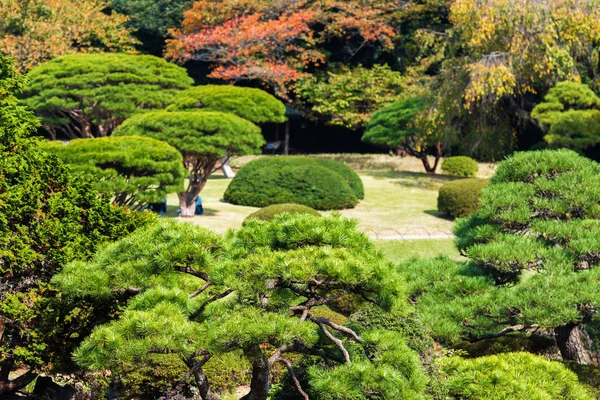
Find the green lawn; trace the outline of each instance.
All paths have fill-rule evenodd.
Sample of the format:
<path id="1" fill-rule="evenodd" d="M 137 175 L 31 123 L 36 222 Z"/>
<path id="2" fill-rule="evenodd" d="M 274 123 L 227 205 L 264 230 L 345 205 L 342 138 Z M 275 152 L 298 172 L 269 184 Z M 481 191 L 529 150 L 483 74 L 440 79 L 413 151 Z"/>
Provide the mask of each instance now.
<path id="1" fill-rule="evenodd" d="M 344 215 L 358 220 L 360 229 L 371 236 L 380 238 L 405 236 L 412 237 L 435 237 L 451 235 L 453 224 L 451 220 L 440 217 L 437 211 L 437 191 L 440 186 L 453 178 L 441 176 L 431 176 L 424 173 L 395 171 L 358 171 L 365 185 L 365 199 L 358 204 L 356 208 L 339 211 Z M 230 181 L 219 175 L 213 175 L 201 194 L 205 215 L 194 217 L 192 221 L 204 227 L 220 232 L 224 232 L 231 228 L 238 229 L 245 217 L 258 208 L 232 205 L 222 201 L 223 194 Z M 175 217 L 178 206 L 177 196 L 173 194 L 168 197 L 168 216 Z"/>
<path id="2" fill-rule="evenodd" d="M 458 253 L 453 245 L 452 232 L 454 221 L 441 217 L 437 211 L 437 194 L 440 186 L 456 178 L 443 175 L 429 175 L 421 171 L 420 161 L 413 158 L 401 159 L 384 155 L 319 155 L 340 160 L 355 168 L 363 181 L 365 188 L 365 199 L 358 204 L 356 208 L 339 211 L 345 216 L 358 220 L 359 229 L 378 241 L 378 245 L 391 259 L 400 260 L 415 255 L 436 257 L 440 254 L 458 258 Z M 223 195 L 230 181 L 218 173 L 211 177 L 201 194 L 205 214 L 190 219 L 195 223 L 212 230 L 223 233 L 230 229 L 238 229 L 245 218 L 258 208 L 232 205 L 222 201 Z M 168 196 L 168 217 L 177 217 L 178 202 L 176 194 Z M 493 166 L 480 164 L 481 176 L 490 176 Z M 240 160 L 234 160 L 233 165 L 244 165 L 250 158 L 245 158 Z M 371 167 L 379 170 L 357 169 Z"/>
<path id="3" fill-rule="evenodd" d="M 460 255 L 454 244 L 454 239 L 421 239 L 419 240 L 376 240 L 376 247 L 385 254 L 388 259 L 396 263 L 407 260 L 415 256 L 425 258 L 431 258 L 441 256 L 446 256 L 458 260 L 464 259 Z"/>

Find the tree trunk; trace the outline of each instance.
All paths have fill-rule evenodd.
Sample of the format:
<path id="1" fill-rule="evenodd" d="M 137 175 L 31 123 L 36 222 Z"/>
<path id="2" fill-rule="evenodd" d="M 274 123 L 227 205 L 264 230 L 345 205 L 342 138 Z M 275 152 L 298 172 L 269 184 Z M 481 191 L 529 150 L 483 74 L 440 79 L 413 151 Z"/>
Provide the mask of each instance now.
<path id="1" fill-rule="evenodd" d="M 270 372 L 268 360 L 259 347 L 257 346 L 249 349 L 244 352 L 252 364 L 252 368 L 251 389 L 249 393 L 241 398 L 241 400 L 266 400 L 270 389 Z"/>
<path id="2" fill-rule="evenodd" d="M 592 348 L 593 344 L 589 335 L 585 330 L 583 324 L 574 325 L 573 323 L 555 328 L 555 336 L 557 344 L 562 356 L 566 360 L 571 360 L 583 365 L 588 365 L 599 366 L 598 357 L 593 353 Z"/>
<path id="3" fill-rule="evenodd" d="M 283 154 L 285 155 L 289 155 L 289 149 L 290 129 L 290 123 L 289 118 L 285 126 L 284 145 Z"/>
<path id="4" fill-rule="evenodd" d="M 435 159 L 433 165 L 430 164 L 427 154 L 422 154 L 420 157 L 421 160 L 425 169 L 428 174 L 435 174 L 440 160 L 441 158 L 441 144 L 442 143 L 438 142 L 434 145 L 435 152 L 434 150 L 434 155 Z"/>
<path id="5" fill-rule="evenodd" d="M 178 194 L 181 217 L 191 218 L 195 216 L 195 208 L 196 210 L 195 201 L 195 197 L 198 195 L 191 192 L 180 192 Z"/>
<path id="6" fill-rule="evenodd" d="M 13 394 L 19 390 L 23 389 L 37 377 L 37 374 L 31 371 L 31 370 L 27 372 L 12 380 L 9 379 L 9 375 L 13 368 L 14 364 L 12 359 L 7 359 L 0 362 L 0 399 L 4 395 Z"/>

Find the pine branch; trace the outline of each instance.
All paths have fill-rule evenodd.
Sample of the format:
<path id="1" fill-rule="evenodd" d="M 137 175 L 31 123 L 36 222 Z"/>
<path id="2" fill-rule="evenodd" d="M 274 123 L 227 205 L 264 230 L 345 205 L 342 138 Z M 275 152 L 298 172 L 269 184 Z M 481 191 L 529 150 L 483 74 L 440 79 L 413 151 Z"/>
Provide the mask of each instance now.
<path id="1" fill-rule="evenodd" d="M 211 303 L 215 301 L 223 298 L 227 296 L 233 292 L 233 289 L 227 289 L 227 290 L 219 294 L 217 294 L 212 297 L 203 303 L 194 313 L 190 315 L 189 319 L 193 320 L 194 319 L 202 313 L 207 306 Z"/>

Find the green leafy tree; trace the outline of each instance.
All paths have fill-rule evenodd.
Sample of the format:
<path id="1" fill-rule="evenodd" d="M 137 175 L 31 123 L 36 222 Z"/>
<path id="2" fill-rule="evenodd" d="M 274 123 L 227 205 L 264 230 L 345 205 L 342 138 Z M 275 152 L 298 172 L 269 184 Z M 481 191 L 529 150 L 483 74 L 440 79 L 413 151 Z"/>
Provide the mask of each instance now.
<path id="1" fill-rule="evenodd" d="M 564 147 L 579 150 L 584 150 L 600 143 L 600 99 L 586 84 L 567 81 L 559 83 L 547 93 L 543 101 L 534 108 L 531 115 L 550 128 L 544 139 L 551 147 Z"/>
<path id="2" fill-rule="evenodd" d="M 204 187 L 210 174 L 215 171 L 215 163 L 222 158 L 226 160 L 232 155 L 256 154 L 265 142 L 258 127 L 249 121 L 228 113 L 204 111 L 182 112 L 155 111 L 143 114 L 139 114 L 125 121 L 115 132 L 115 136 L 141 136 L 150 137 L 165 142 L 179 150 L 183 157 L 183 165 L 189 172 L 189 180 L 186 190 L 178 193 L 181 215 L 185 217 L 193 217 L 195 210 L 195 198 Z"/>
<path id="3" fill-rule="evenodd" d="M 393 71 L 386 65 L 376 65 L 369 69 L 361 66 L 353 68 L 343 67 L 339 72 L 328 72 L 324 79 L 320 79 L 314 76 L 299 82 L 297 86 L 297 93 L 304 102 L 309 104 L 312 111 L 332 125 L 338 125 L 353 129 L 359 129 L 364 127 L 376 111 L 394 102 L 405 90 L 405 81 L 399 72 Z"/>
<path id="4" fill-rule="evenodd" d="M 60 134 L 70 139 L 100 137 L 109 136 L 120 123 L 135 113 L 164 108 L 173 101 L 178 92 L 191 86 L 192 82 L 184 69 L 154 56 L 118 54 L 89 54 L 85 55 L 70 55 L 51 60 L 35 68 L 28 74 L 29 84 L 24 94 L 24 100 L 35 112 L 42 121 L 45 129 L 53 140 Z"/>
<path id="5" fill-rule="evenodd" d="M 89 139 L 77 139 L 70 142 L 66 145 L 60 142 L 48 142 L 42 147 L 47 151 L 56 155 L 64 162 L 70 165 L 73 171 L 93 175 L 95 189 L 117 205 L 139 210 L 150 203 L 160 202 L 162 198 L 171 193 L 182 191 L 184 178 L 186 173 L 182 165 L 182 157 L 178 150 L 168 144 L 152 138 L 135 136 L 126 136 Z"/>
<path id="6" fill-rule="evenodd" d="M 427 173 L 435 173 L 441 156 L 442 146 L 441 141 L 433 126 L 431 117 L 424 115 L 428 107 L 427 101 L 421 97 L 412 97 L 399 100 L 375 113 L 369 122 L 361 140 L 395 149 L 399 154 L 406 153 L 420 159 Z M 435 160 L 432 166 L 428 158 L 432 148 Z"/>
<path id="7" fill-rule="evenodd" d="M 272 123 L 282 123 L 286 121 L 284 104 L 273 96 L 262 90 L 253 88 L 239 87 L 227 85 L 206 85 L 193 87 L 179 93 L 174 103 L 166 109 L 170 111 L 188 111 L 199 110 L 225 112 L 233 114 L 257 124 Z"/>
<path id="8" fill-rule="evenodd" d="M 446 262 L 436 266 L 428 262 L 417 268 L 408 267 L 407 280 L 412 283 L 423 319 L 433 327 L 436 337 L 445 341 L 469 340 L 474 341 L 502 336 L 512 332 L 551 332 L 564 359 L 573 360 L 580 364 L 598 365 L 599 358 L 596 350 L 598 317 L 597 306 L 600 302 L 597 286 L 599 275 L 600 195 L 599 191 L 600 165 L 569 150 L 543 151 L 518 153 L 499 164 L 491 183 L 481 194 L 479 211 L 458 223 L 455 231 L 459 248 L 471 261 L 465 265 Z"/>
<path id="9" fill-rule="evenodd" d="M 77 362 L 89 368 L 110 368 L 117 373 L 124 365 L 132 368 L 146 361 L 152 352 L 180 354 L 191 370 L 179 383 L 182 387 L 193 375 L 203 398 L 210 398 L 209 380 L 204 376 L 203 367 L 222 354 L 239 351 L 252 367 L 250 391 L 243 399 L 267 399 L 271 385 L 271 373 L 276 364 L 283 365 L 292 384 L 303 398 L 336 399 L 340 398 L 369 399 L 375 392 L 381 398 L 422 398 L 426 380 L 417 353 L 409 347 L 401 331 L 391 328 L 376 318 L 367 318 L 367 314 L 344 325 L 344 317 L 327 309 L 339 299 L 351 297 L 355 302 L 393 320 L 410 316 L 410 308 L 404 297 L 402 282 L 397 280 L 389 263 L 376 251 L 372 242 L 356 229 L 356 222 L 336 216 L 322 217 L 283 214 L 270 221 L 249 220 L 242 229 L 223 238 L 197 226 L 166 221 L 105 248 L 89 263 L 71 263 L 54 281 L 70 294 L 100 296 L 107 301 L 126 289 L 138 293 L 118 320 L 97 329 L 74 354 Z M 303 368 L 300 358 L 309 361 L 310 368 Z M 303 385 L 300 378 L 308 380 L 308 385 Z"/>
<path id="10" fill-rule="evenodd" d="M 171 29 L 180 28 L 183 17 L 184 11 L 192 5 L 192 0 L 113 0 L 109 3 L 112 9 L 121 14 L 129 17 L 126 26 L 135 30 L 133 34 L 141 41 L 140 51 L 158 56 L 162 55 L 165 41 L 169 36 L 168 31 Z"/>
<path id="11" fill-rule="evenodd" d="M 12 61 L 0 56 L 0 204 L 0 315 L 0 397 L 9 394 L 27 385 L 48 362 L 57 363 L 55 358 L 66 357 L 64 342 L 72 339 L 70 327 L 86 317 L 85 307 L 81 307 L 79 316 L 68 311 L 66 317 L 58 303 L 50 304 L 50 297 L 57 296 L 45 284 L 68 261 L 89 256 L 101 242 L 122 237 L 147 221 L 151 215 L 128 212 L 100 199 L 87 180 L 73 177 L 65 166 L 55 157 L 43 151 L 29 135 L 37 129 L 38 123 L 33 114 L 18 103 L 13 94 L 23 87 L 25 81 L 16 74 Z M 22 367 L 27 371 L 14 379 L 9 379 L 9 374 Z M 45 325 L 51 315 L 52 324 Z M 71 324 L 63 317 L 71 318 Z"/>

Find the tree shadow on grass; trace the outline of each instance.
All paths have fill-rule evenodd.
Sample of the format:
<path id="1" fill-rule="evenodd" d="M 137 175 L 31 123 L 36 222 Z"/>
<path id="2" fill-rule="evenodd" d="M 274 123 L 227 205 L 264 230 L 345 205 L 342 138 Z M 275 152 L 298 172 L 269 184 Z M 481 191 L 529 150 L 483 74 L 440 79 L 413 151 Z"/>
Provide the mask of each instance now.
<path id="1" fill-rule="evenodd" d="M 408 188 L 420 188 L 429 190 L 433 190 L 438 188 L 445 183 L 453 181 L 459 178 L 453 176 L 433 174 L 428 174 L 423 172 L 397 171 L 361 171 L 361 175 L 371 176 L 375 179 L 385 179 L 390 181 L 395 184 Z"/>
<path id="2" fill-rule="evenodd" d="M 440 213 L 439 210 L 425 210 L 424 213 L 435 217 L 439 219 L 447 221 L 454 222 L 455 220 L 453 217 Z"/>

